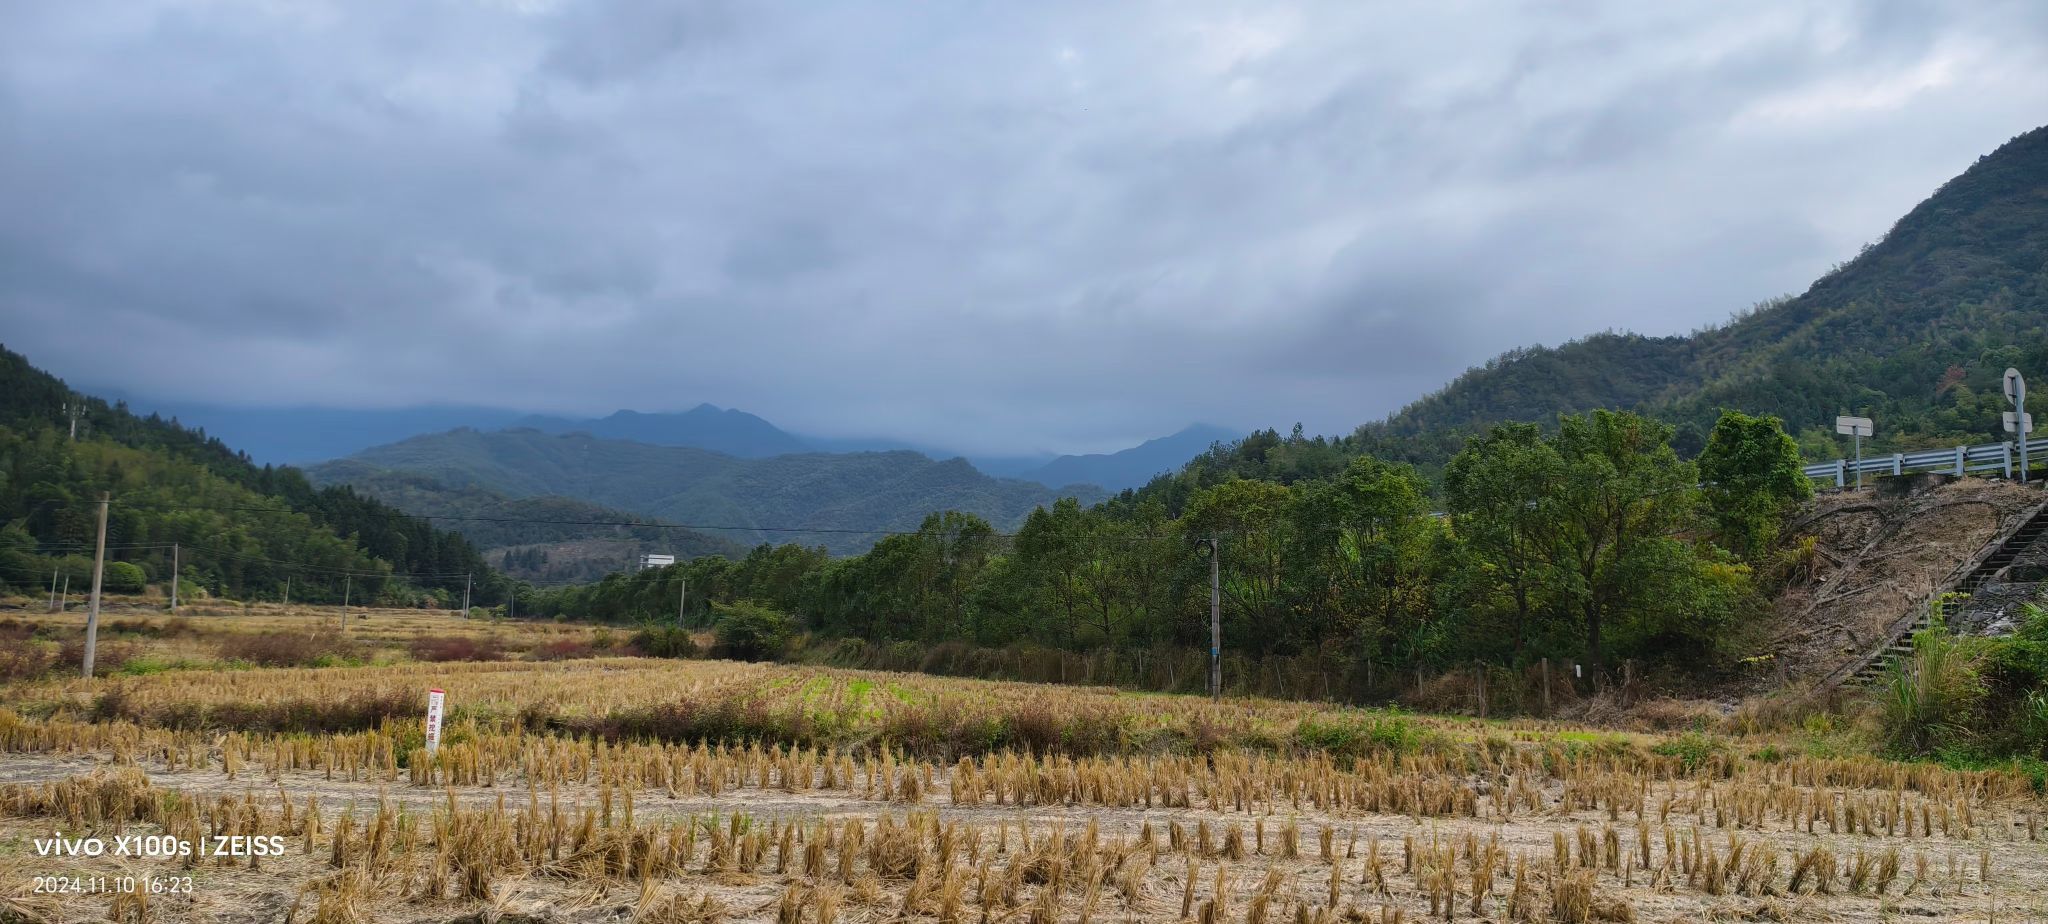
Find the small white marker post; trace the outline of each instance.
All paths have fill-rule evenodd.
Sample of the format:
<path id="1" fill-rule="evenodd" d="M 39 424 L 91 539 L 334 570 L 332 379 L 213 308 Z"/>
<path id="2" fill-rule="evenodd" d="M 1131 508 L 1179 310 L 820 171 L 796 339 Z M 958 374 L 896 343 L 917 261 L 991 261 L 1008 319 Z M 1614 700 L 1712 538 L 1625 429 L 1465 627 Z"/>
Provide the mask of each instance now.
<path id="1" fill-rule="evenodd" d="M 425 746 L 430 755 L 436 752 L 440 741 L 443 716 L 445 693 L 440 689 L 432 689 L 429 693 L 425 732 Z"/>

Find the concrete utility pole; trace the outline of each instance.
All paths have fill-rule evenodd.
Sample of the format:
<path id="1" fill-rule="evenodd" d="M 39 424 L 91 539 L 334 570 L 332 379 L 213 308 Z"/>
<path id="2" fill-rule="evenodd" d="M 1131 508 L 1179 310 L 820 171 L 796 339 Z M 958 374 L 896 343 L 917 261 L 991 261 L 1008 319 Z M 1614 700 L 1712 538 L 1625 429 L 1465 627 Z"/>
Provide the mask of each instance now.
<path id="1" fill-rule="evenodd" d="M 71 441 L 75 442 L 77 438 L 78 424 L 84 409 L 81 399 L 74 397 L 67 400 L 64 410 L 69 422 L 69 437 Z"/>
<path id="2" fill-rule="evenodd" d="M 57 568 L 53 568 L 53 572 L 48 603 L 48 608 L 50 612 L 56 612 L 58 607 L 58 580 L 61 567 Z"/>
<path id="3" fill-rule="evenodd" d="M 462 612 L 465 618 L 468 618 L 470 614 L 471 584 L 473 577 L 473 573 L 465 574 L 465 586 L 463 596 Z"/>
<path id="4" fill-rule="evenodd" d="M 169 609 L 170 613 L 175 615 L 178 606 L 179 574 L 179 545 L 174 542 L 173 551 L 173 563 L 170 590 L 170 604 Z"/>
<path id="5" fill-rule="evenodd" d="M 687 584 L 687 579 L 685 578 L 680 581 L 681 587 L 679 594 L 678 627 L 684 626 L 686 608 Z"/>
<path id="6" fill-rule="evenodd" d="M 1210 572 L 1210 612 L 1211 662 L 1209 674 L 1209 691 L 1212 699 L 1220 699 L 1222 681 L 1220 629 L 1220 541 L 1216 536 L 1197 540 L 1198 545 L 1209 560 Z"/>
<path id="7" fill-rule="evenodd" d="M 289 597 L 291 582 L 291 577 L 289 574 L 284 588 L 281 606 L 287 608 L 289 604 Z"/>
<path id="8" fill-rule="evenodd" d="M 110 495 L 103 491 L 98 508 L 98 524 L 92 585 L 83 655 L 82 676 L 89 679 L 93 676 L 96 650 L 96 635 L 98 619 L 100 614 L 109 501 Z"/>
<path id="9" fill-rule="evenodd" d="M 349 604 L 352 587 L 352 575 L 345 575 L 345 585 L 344 602 L 341 610 L 340 619 L 340 629 L 345 632 L 346 628 L 346 617 Z"/>

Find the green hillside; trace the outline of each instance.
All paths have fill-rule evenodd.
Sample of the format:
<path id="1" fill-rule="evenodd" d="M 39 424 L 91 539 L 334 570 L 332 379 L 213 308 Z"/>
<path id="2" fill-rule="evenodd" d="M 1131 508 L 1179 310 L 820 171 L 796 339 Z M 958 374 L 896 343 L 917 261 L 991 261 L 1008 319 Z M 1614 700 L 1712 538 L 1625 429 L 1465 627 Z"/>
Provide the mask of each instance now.
<path id="1" fill-rule="evenodd" d="M 599 577 L 644 553 L 669 553 L 685 559 L 715 554 L 736 560 L 746 554 L 746 547 L 725 537 L 659 525 L 661 521 L 562 496 L 514 497 L 475 485 L 452 487 L 424 475 L 379 468 L 358 460 L 341 460 L 321 467 L 318 476 L 322 483 L 347 484 L 356 491 L 415 515 L 443 518 L 440 526 L 458 532 L 516 578 L 549 582 L 582 577 Z M 587 566 L 565 567 L 564 546 L 594 547 L 608 542 L 606 559 L 611 566 L 593 573 Z M 589 523 L 645 522 L 643 526 L 593 526 Z"/>
<path id="2" fill-rule="evenodd" d="M 1099 489 L 1078 485 L 1055 491 L 1035 483 L 987 477 L 962 459 L 936 462 L 916 452 L 810 453 L 744 460 L 705 450 L 599 439 L 585 434 L 552 435 L 528 428 L 489 432 L 462 429 L 368 449 L 347 460 L 312 467 L 312 477 L 324 483 L 381 483 L 386 476 L 368 469 L 422 476 L 454 490 L 478 488 L 516 498 L 565 497 L 676 523 L 741 528 L 719 534 L 740 542 L 797 542 L 843 553 L 865 550 L 886 530 L 915 530 L 927 513 L 942 510 L 969 511 L 1003 528 L 1015 527 L 1031 510 L 1066 495 L 1091 503 L 1103 496 Z M 394 502 L 422 514 L 443 501 L 416 495 Z"/>
<path id="3" fill-rule="evenodd" d="M 1332 476 L 1358 454 L 1408 462 L 1433 475 L 1472 437 L 1501 422 L 1531 422 L 1554 429 L 1557 416 L 1601 408 L 1639 411 L 1675 426 L 1674 448 L 1687 457 L 1699 452 L 1721 408 L 1779 416 L 1811 461 L 1846 453 L 1831 424 L 1838 414 L 1871 416 L 1878 430 L 1867 451 L 1880 452 L 2002 440 L 2001 413 L 2007 409 L 1999 384 L 2004 368 L 2016 367 L 2048 383 L 2048 127 L 2021 135 L 1979 160 L 1900 219 L 1886 235 L 1794 297 L 1765 301 L 1723 325 L 1684 336 L 1658 337 L 1607 331 L 1553 347 L 1533 346 L 1501 355 L 1390 416 L 1335 439 L 1261 432 L 1197 457 L 1177 473 L 1157 479 L 1129 497 L 1158 497 L 1174 511 L 1195 490 L 1236 476 L 1287 483 Z"/>
<path id="4" fill-rule="evenodd" d="M 1697 448 L 1721 406 L 1780 416 L 1813 455 L 1832 446 L 1832 420 L 1841 413 L 1867 414 L 1878 422 L 1878 450 L 2000 440 L 2000 412 L 2006 409 L 1998 385 L 2003 369 L 2014 365 L 2048 382 L 2048 145 L 2048 127 L 2020 135 L 1973 165 L 1900 219 L 1886 235 L 1796 297 L 1769 302 L 1727 324 L 1686 337 L 1653 338 L 1606 333 L 1551 349 L 1518 350 L 1470 372 L 1386 420 L 1362 427 L 1355 436 L 1365 450 L 1412 440 L 1418 461 L 1443 459 L 1456 444 L 1448 437 L 1504 420 L 1547 421 L 1556 414 L 1600 407 L 1641 409 L 1679 426 L 1681 448 Z"/>
<path id="5" fill-rule="evenodd" d="M 75 394 L 62 381 L 30 365 L 26 358 L 0 347 L 0 583 L 21 591 L 47 588 L 52 570 L 70 574 L 73 593 L 88 585 L 97 496 L 110 492 L 109 555 L 123 586 L 168 578 L 172 543 L 181 545 L 180 568 L 188 592 L 277 599 L 289 579 L 294 600 L 380 599 L 395 603 L 446 603 L 474 575 L 480 600 L 494 600 L 500 592 L 497 576 L 468 541 L 345 488 L 315 488 L 297 469 L 259 467 L 213 438 L 161 418 L 136 416 L 121 405 Z M 77 406 L 75 440 L 69 408 Z"/>

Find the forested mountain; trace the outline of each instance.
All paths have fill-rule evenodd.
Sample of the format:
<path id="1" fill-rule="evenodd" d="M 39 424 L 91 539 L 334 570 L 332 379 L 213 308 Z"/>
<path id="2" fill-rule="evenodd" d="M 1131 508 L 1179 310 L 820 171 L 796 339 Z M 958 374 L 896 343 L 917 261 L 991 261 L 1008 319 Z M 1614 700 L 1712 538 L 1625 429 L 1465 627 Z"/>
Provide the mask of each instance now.
<path id="1" fill-rule="evenodd" d="M 1877 421 L 1877 450 L 2001 439 L 2001 371 L 2012 365 L 2048 381 L 2048 127 L 2022 134 L 1974 164 L 1900 219 L 1885 236 L 1793 298 L 1766 301 L 1724 325 L 1683 337 L 1653 338 L 1609 332 L 1553 348 L 1530 348 L 1502 356 L 1354 436 L 1360 448 L 1422 462 L 1440 461 L 1456 450 L 1460 435 L 1500 420 L 1549 421 L 1557 414 L 1599 407 L 1640 409 L 1677 425 L 1680 451 L 1697 451 L 1719 407 L 1780 416 L 1811 456 L 1833 448 L 1832 421 L 1839 414 L 1869 415 Z"/>
<path id="2" fill-rule="evenodd" d="M 714 554 L 739 559 L 747 548 L 725 537 L 664 525 L 660 521 L 562 496 L 513 497 L 475 484 L 455 488 L 420 474 L 379 468 L 357 460 L 343 460 L 321 467 L 319 477 L 325 483 L 347 484 L 358 492 L 415 515 L 442 518 L 437 525 L 461 534 L 493 561 L 503 561 L 511 575 L 526 580 L 553 581 L 592 576 L 627 567 L 644 553 L 667 553 L 685 559 Z M 583 563 L 594 558 L 609 566 L 594 571 Z M 593 526 L 588 523 L 642 523 L 638 526 Z M 598 555 L 583 550 L 602 549 Z M 565 567 L 573 556 L 575 567 Z"/>
<path id="3" fill-rule="evenodd" d="M 516 498 L 567 497 L 686 525 L 750 527 L 721 534 L 742 542 L 777 541 L 821 545 L 837 552 L 859 551 L 873 544 L 887 530 L 914 530 L 928 512 L 947 509 L 966 510 L 1008 529 L 1033 509 L 1064 495 L 1091 502 L 1103 495 L 1091 486 L 1073 486 L 1056 492 L 1036 483 L 989 478 L 961 459 L 938 463 L 914 451 L 786 455 L 746 460 L 700 449 L 600 439 L 584 434 L 551 435 L 530 428 L 491 432 L 460 430 L 415 438 L 361 452 L 347 462 L 314 466 L 312 476 L 327 484 L 362 475 L 364 466 L 420 475 L 454 488 L 480 487 Z"/>
<path id="4" fill-rule="evenodd" d="M 75 394 L 62 381 L 30 365 L 25 357 L 0 347 L 0 582 L 19 588 L 46 586 L 52 570 L 74 573 L 89 565 L 97 496 L 106 491 L 115 497 L 109 513 L 109 559 L 134 565 L 117 569 L 127 584 L 167 577 L 172 543 L 181 545 L 181 571 L 192 587 L 240 596 L 279 597 L 288 578 L 296 600 L 353 598 L 445 602 L 474 574 L 483 601 L 497 596 L 496 576 L 469 542 L 343 487 L 317 489 L 293 468 L 258 467 L 216 439 L 164 419 L 134 415 L 125 406 Z"/>
<path id="5" fill-rule="evenodd" d="M 813 451 L 812 445 L 755 415 L 735 409 L 722 409 L 706 403 L 681 413 L 645 413 L 624 409 L 602 418 L 590 419 L 532 416 L 517 421 L 513 427 L 528 427 L 552 434 L 585 433 L 604 439 L 622 440 L 662 446 L 699 448 L 742 458 L 761 458 L 775 455 Z"/>

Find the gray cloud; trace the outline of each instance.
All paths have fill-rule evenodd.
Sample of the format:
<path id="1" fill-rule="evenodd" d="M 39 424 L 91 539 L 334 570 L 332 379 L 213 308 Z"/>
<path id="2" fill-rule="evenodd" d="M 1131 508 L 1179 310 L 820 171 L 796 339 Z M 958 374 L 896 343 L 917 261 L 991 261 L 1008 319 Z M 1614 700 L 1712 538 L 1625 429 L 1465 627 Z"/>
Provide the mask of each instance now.
<path id="1" fill-rule="evenodd" d="M 73 380 L 193 402 L 351 406 L 481 404 L 570 413 L 735 405 L 809 433 L 885 435 L 979 451 L 1111 449 L 1198 420 L 1338 432 L 1386 413 L 1501 349 L 1612 328 L 1677 333 L 1804 284 L 1883 230 L 1938 183 L 2048 112 L 2048 22 L 2035 4 L 1598 4 L 1588 7 L 1409 4 L 1048 3 L 1011 6 L 439 0 L 421 3 L 102 2 L 9 5 L 0 31 L 0 339 Z"/>

